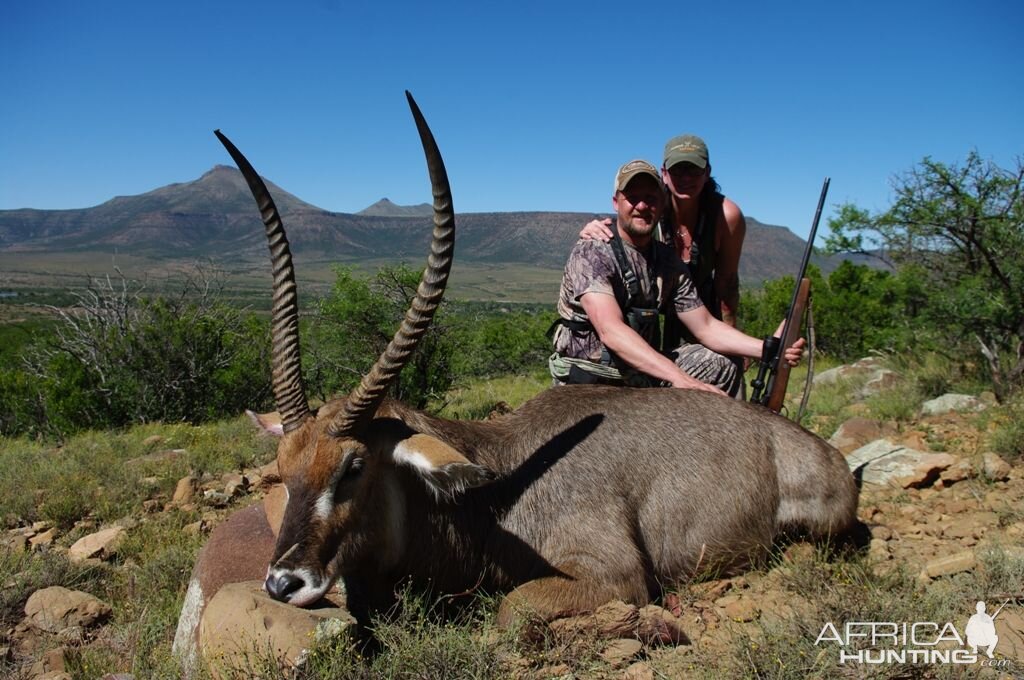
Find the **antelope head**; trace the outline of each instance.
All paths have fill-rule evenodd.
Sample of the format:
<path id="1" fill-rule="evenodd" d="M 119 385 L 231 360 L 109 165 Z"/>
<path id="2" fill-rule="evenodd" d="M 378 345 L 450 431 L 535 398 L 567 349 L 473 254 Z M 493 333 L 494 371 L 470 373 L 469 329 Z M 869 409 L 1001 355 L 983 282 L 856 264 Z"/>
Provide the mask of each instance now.
<path id="1" fill-rule="evenodd" d="M 273 274 L 272 337 L 272 374 L 274 398 L 281 417 L 278 462 L 289 500 L 265 583 L 266 591 L 274 598 L 303 607 L 318 600 L 340 576 L 344 567 L 372 558 L 385 568 L 399 549 L 402 495 L 394 492 L 396 464 L 419 469 L 428 481 L 432 473 L 445 468 L 450 479 L 454 469 L 462 469 L 464 480 L 487 474 L 437 439 L 414 433 L 394 419 L 379 419 L 370 426 L 390 384 L 396 378 L 428 326 L 440 302 L 450 270 L 454 246 L 454 216 L 449 185 L 443 161 L 430 130 L 410 94 L 406 93 L 423 146 L 433 190 L 434 224 L 431 251 L 415 297 L 397 333 L 366 376 L 347 398 L 332 401 L 314 412 L 309 408 L 301 374 L 298 314 L 295 278 L 288 241 L 277 209 L 262 180 L 241 153 L 219 131 L 215 132 L 241 170 L 259 206 L 269 244 Z"/>

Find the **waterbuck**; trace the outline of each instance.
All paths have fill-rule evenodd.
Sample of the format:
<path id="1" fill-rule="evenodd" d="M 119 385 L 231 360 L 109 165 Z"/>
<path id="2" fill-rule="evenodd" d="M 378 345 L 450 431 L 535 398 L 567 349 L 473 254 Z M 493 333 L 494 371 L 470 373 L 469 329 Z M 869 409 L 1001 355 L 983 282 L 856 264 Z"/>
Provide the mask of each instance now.
<path id="1" fill-rule="evenodd" d="M 385 399 L 385 392 L 408 359 L 440 301 L 452 260 L 455 222 L 446 171 L 431 132 L 410 95 L 409 101 L 425 152 L 434 195 L 434 231 L 429 260 L 413 304 L 388 348 L 352 394 L 311 411 L 302 384 L 294 274 L 286 234 L 270 195 L 254 169 L 228 140 L 217 133 L 243 172 L 261 211 L 270 245 L 273 271 L 273 391 L 281 417 L 278 462 L 289 498 L 264 588 L 276 599 L 304 607 L 315 603 L 339 578 L 344 582 L 351 611 L 362 621 L 392 604 L 398 583 L 439 593 L 506 592 L 498 619 L 505 624 L 523 609 L 545 618 L 592 609 L 613 598 L 644 604 L 663 586 L 706 572 L 736 569 L 766 550 L 780 533 L 791 529 L 814 537 L 837 536 L 854 527 L 858 489 L 841 455 L 818 437 L 766 409 L 713 394 L 686 390 L 572 386 L 551 388 L 508 415 L 483 422 L 442 420 Z"/>

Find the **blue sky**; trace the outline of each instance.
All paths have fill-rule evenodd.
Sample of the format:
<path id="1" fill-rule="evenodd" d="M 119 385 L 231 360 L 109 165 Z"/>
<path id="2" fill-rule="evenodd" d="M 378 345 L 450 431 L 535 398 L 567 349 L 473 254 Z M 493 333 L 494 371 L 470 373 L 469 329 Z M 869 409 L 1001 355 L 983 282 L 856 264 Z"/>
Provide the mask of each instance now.
<path id="1" fill-rule="evenodd" d="M 615 168 L 635 156 L 660 164 L 664 140 L 683 131 L 702 135 L 709 144 L 715 176 L 748 216 L 806 234 L 824 175 L 833 177 L 829 206 L 848 200 L 876 210 L 889 204 L 889 178 L 927 156 L 955 163 L 973 148 L 1006 166 L 1024 151 L 1024 4 L 1017 2 L 614 3 L 600 2 L 347 2 L 339 0 L 264 2 L 14 1 L 0 4 L 0 209 L 85 207 L 192 178 L 229 159 L 211 132 L 221 127 L 263 175 L 305 200 L 331 211 L 356 212 L 384 196 L 402 205 L 429 201 L 425 167 L 402 91 L 411 89 L 433 129 L 448 165 L 457 212 L 547 210 L 607 212 Z"/>

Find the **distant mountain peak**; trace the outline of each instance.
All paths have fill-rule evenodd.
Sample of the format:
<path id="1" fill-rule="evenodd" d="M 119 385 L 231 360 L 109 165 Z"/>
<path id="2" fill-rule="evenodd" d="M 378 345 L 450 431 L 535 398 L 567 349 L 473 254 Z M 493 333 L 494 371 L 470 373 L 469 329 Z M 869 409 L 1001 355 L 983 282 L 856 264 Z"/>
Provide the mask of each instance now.
<path id="1" fill-rule="evenodd" d="M 384 197 L 372 205 L 355 214 L 366 216 L 391 217 L 408 217 L 431 216 L 433 213 L 433 208 L 431 204 L 425 203 L 409 206 L 401 206 L 394 203 L 386 197 Z"/>

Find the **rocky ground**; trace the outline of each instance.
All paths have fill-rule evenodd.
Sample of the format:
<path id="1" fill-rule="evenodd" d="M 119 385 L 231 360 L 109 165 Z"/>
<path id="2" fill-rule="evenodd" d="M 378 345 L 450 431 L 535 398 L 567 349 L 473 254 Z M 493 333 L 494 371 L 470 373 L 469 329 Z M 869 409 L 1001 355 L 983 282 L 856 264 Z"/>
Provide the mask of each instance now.
<path id="1" fill-rule="evenodd" d="M 922 405 L 913 420 L 897 422 L 875 419 L 867 408 L 843 422 L 830 439 L 864 479 L 859 514 L 872 533 L 866 555 L 829 564 L 820 550 L 803 543 L 792 544 L 767 564 L 735 578 L 707 580 L 677 588 L 660 603 L 642 608 L 612 602 L 590 616 L 555 621 L 531 643 L 501 651 L 504 672 L 517 677 L 591 677 L 614 678 L 713 677 L 716 660 L 731 674 L 780 677 L 827 676 L 833 671 L 852 678 L 868 674 L 864 667 L 837 666 L 838 649 L 813 643 L 826 615 L 868 616 L 877 605 L 879 621 L 933 621 L 943 611 L 962 635 L 976 598 L 984 598 L 992 611 L 1004 605 L 994 622 L 999 639 L 993 663 L 965 669 L 995 677 L 1024 677 L 1024 459 L 1004 459 L 986 448 L 986 423 L 976 415 L 991 407 L 991 396 L 949 395 Z M 0 550 L 63 552 L 71 562 L 111 560 L 120 541 L 149 515 L 201 508 L 204 518 L 188 527 L 189 532 L 210 533 L 243 504 L 263 503 L 256 520 L 277 526 L 281 499 L 274 464 L 216 479 L 183 478 L 172 498 L 150 498 L 139 517 L 93 531 L 63 548 L 58 531 L 43 523 L 6 531 Z M 0 657 L 22 677 L 52 680 L 72 677 L 66 662 L 69 652 L 96 639 L 111 614 L 111 606 L 86 593 L 57 585 L 36 591 L 28 598 L 20 624 L 0 633 Z M 197 612 L 197 616 L 221 617 L 200 635 L 189 629 L 200 656 L 247 635 L 264 636 L 291 664 L 301 664 L 313 637 L 341 634 L 350 622 L 341 607 L 308 612 L 286 608 L 259 594 L 258 582 L 226 588 L 216 611 Z M 901 377 L 868 360 L 818 376 L 817 385 L 856 379 L 858 400 L 891 388 Z M 948 669 L 920 664 L 887 674 L 882 666 L 868 669 L 883 677 L 944 677 Z M 81 675 L 75 677 L 130 678 L 124 673 Z M 935 604 L 940 593 L 949 604 L 946 610 Z M 832 599 L 831 609 L 823 610 L 822 599 Z"/>

